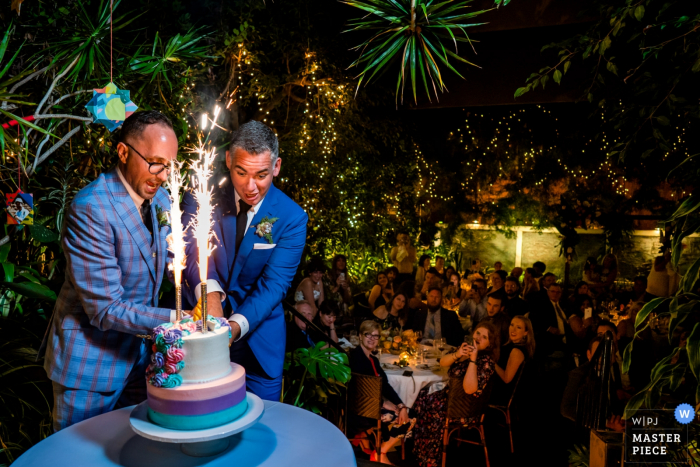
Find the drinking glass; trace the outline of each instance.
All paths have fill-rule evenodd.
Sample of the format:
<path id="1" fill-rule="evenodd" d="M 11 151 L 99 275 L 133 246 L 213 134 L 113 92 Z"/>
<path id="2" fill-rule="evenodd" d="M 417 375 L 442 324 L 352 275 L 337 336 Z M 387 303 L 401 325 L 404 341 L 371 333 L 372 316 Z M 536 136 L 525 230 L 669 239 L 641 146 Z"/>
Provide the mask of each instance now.
<path id="1" fill-rule="evenodd" d="M 473 337 L 471 334 L 467 333 L 464 338 L 464 342 L 471 346 L 473 342 Z"/>

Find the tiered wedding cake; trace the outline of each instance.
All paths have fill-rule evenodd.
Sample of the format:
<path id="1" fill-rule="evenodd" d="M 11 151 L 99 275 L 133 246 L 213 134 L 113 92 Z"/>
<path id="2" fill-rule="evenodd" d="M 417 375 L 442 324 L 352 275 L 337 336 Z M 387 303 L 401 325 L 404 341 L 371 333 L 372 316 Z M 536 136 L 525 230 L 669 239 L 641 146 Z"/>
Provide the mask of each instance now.
<path id="1" fill-rule="evenodd" d="M 209 333 L 201 333 L 201 321 L 195 322 L 188 318 L 176 323 L 164 323 L 153 330 L 153 350 L 152 361 L 147 371 L 148 417 L 155 424 L 175 430 L 199 430 L 226 424 L 241 416 L 247 410 L 245 375 L 245 369 L 229 360 L 229 342 L 230 328 L 226 319 L 209 317 L 208 324 Z"/>

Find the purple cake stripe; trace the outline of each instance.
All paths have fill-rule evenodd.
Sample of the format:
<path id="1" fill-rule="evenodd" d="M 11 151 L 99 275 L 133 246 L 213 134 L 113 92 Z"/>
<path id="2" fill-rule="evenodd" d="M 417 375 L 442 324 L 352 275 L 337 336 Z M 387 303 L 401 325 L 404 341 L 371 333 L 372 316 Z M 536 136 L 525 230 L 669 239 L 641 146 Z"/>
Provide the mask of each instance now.
<path id="1" fill-rule="evenodd" d="M 194 401 L 190 401 L 164 400 L 152 395 L 148 396 L 148 406 L 154 411 L 170 415 L 203 415 L 227 409 L 236 405 L 243 401 L 246 396 L 246 386 L 243 385 L 239 388 L 231 393 L 211 399 Z"/>

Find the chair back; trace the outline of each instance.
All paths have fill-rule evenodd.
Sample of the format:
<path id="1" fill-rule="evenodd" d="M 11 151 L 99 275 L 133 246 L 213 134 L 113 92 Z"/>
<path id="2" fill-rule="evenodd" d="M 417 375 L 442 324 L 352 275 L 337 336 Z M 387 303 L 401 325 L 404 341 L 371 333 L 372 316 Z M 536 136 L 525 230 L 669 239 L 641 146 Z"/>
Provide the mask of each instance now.
<path id="1" fill-rule="evenodd" d="M 359 416 L 377 420 L 381 419 L 381 410 L 383 402 L 382 393 L 382 378 L 379 376 L 373 376 L 355 373 L 351 373 L 351 378 L 348 384 L 348 413 Z"/>
<path id="2" fill-rule="evenodd" d="M 447 415 L 449 419 L 472 418 L 479 418 L 484 412 L 488 406 L 494 380 L 495 372 L 489 380 L 486 386 L 479 397 L 472 395 L 466 393 L 463 388 L 463 377 L 459 378 L 452 377 L 449 381 L 449 388 L 447 410 Z"/>
<path id="3" fill-rule="evenodd" d="M 509 398 L 507 405 L 508 408 L 510 408 L 512 404 L 521 379 L 524 372 L 526 363 L 524 362 L 523 362 L 518 370 L 518 372 L 515 378 L 515 380 L 512 391 Z"/>

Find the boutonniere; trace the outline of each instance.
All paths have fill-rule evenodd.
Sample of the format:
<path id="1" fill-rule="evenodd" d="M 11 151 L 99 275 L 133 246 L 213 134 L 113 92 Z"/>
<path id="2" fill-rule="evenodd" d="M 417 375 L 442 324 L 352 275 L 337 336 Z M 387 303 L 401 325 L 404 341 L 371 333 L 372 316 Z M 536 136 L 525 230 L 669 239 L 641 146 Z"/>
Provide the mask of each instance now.
<path id="1" fill-rule="evenodd" d="M 277 218 L 272 218 L 264 217 L 256 227 L 255 234 L 262 238 L 264 238 L 269 244 L 273 244 L 272 234 L 272 227 L 274 223 L 279 219 Z"/>
<path id="2" fill-rule="evenodd" d="M 156 212 L 156 216 L 158 223 L 159 229 L 167 226 L 168 228 L 170 225 L 170 215 L 169 211 L 164 210 L 158 205 L 155 206 Z"/>

